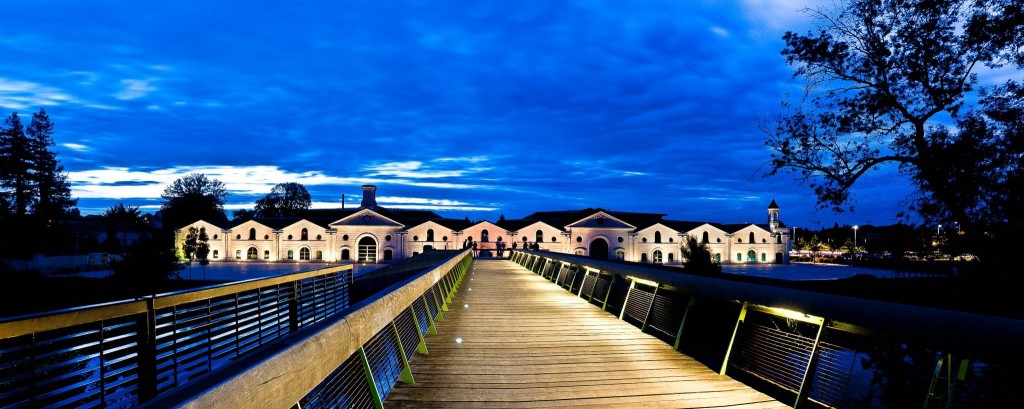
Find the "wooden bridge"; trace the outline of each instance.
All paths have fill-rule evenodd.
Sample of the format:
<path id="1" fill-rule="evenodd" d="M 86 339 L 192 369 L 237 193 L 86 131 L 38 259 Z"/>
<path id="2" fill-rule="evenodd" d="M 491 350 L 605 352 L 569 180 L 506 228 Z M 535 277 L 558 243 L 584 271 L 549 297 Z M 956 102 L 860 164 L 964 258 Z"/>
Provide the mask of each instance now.
<path id="1" fill-rule="evenodd" d="M 437 328 L 438 336 L 426 338 L 428 354 L 415 357 L 410 363 L 416 383 L 399 385 L 387 398 L 384 407 L 444 408 L 461 407 L 634 407 L 639 406 L 689 408 L 716 407 L 779 408 L 788 406 L 710 369 L 666 344 L 522 267 L 508 260 L 477 260 L 474 264 Z"/>

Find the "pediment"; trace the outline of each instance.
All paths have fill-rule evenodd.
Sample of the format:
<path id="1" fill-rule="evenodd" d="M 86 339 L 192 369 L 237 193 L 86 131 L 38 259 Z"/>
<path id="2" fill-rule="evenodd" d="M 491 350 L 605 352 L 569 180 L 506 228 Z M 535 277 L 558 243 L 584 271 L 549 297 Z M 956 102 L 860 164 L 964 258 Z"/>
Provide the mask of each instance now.
<path id="1" fill-rule="evenodd" d="M 635 229 L 635 226 L 631 225 L 604 212 L 600 211 L 592 215 L 566 226 L 566 228 L 584 228 L 607 229 Z"/>
<path id="2" fill-rule="evenodd" d="M 331 223 L 330 226 L 376 226 L 399 227 L 404 227 L 403 224 L 384 216 L 369 209 L 364 209 L 337 221 Z"/>

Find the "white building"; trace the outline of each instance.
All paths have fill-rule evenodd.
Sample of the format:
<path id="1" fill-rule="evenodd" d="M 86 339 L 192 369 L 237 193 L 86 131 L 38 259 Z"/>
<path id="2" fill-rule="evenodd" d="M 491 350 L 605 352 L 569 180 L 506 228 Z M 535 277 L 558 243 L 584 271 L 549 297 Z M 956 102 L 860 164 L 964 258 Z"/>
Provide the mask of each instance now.
<path id="1" fill-rule="evenodd" d="M 218 226 L 201 219 L 176 231 L 176 246 L 181 248 L 191 228 L 205 231 L 209 240 L 211 261 L 326 262 L 386 263 L 430 251 L 474 248 L 478 256 L 495 256 L 500 246 L 505 250 L 528 248 L 600 258 L 612 258 L 628 261 L 671 265 L 682 263 L 680 247 L 688 236 L 707 244 L 715 258 L 724 263 L 788 263 L 790 232 L 779 220 L 779 208 L 773 199 L 768 208 L 768 224 L 727 224 L 664 220 L 664 214 L 611 211 L 600 209 L 536 212 L 521 219 L 471 222 L 467 219 L 446 219 L 432 212 L 381 208 L 375 202 L 376 186 L 366 185 L 363 189 L 363 199 L 359 209 L 334 209 L 308 210 L 300 217 L 256 219 L 235 222 L 228 226 Z"/>

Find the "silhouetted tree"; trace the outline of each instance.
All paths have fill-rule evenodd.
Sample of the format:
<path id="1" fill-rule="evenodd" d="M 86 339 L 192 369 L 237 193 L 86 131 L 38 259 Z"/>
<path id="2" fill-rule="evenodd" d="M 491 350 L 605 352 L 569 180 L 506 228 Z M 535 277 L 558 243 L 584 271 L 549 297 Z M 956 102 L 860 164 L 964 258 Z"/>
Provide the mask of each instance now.
<path id="1" fill-rule="evenodd" d="M 849 188 L 865 174 L 887 164 L 894 164 L 914 181 L 920 195 L 911 208 L 931 221 L 957 221 L 974 241 L 973 251 L 993 262 L 1005 253 L 1010 236 L 1021 229 L 1022 152 L 1020 115 L 1024 99 L 1020 85 L 1012 81 L 975 92 L 977 85 L 976 71 L 982 66 L 997 68 L 1010 64 L 1021 67 L 1024 62 L 1024 16 L 1017 0 L 932 2 L 891 0 L 859 0 L 840 10 L 815 12 L 821 27 L 805 35 L 789 32 L 783 37 L 787 45 L 781 54 L 808 83 L 806 103 L 791 109 L 766 129 L 772 154 L 770 176 L 784 171 L 797 173 L 814 190 L 820 207 L 843 211 L 853 207 Z M 956 123 L 955 129 L 935 123 L 936 116 L 950 116 Z M 979 108 L 968 105 L 977 98 Z"/>
<path id="2" fill-rule="evenodd" d="M 227 221 L 223 208 L 228 194 L 223 183 L 215 179 L 209 179 L 204 174 L 194 173 L 175 180 L 171 185 L 167 186 L 161 196 L 165 201 L 161 208 L 162 220 L 165 228 L 174 229 L 199 220 L 205 220 L 212 223 Z"/>
<path id="3" fill-rule="evenodd" d="M 121 239 L 117 246 L 122 251 L 128 247 L 127 236 L 129 230 L 136 230 L 143 220 L 142 215 L 138 207 L 126 206 L 121 202 L 109 208 L 104 212 L 103 217 L 108 225 L 108 239 L 112 237 L 116 243 L 116 237 L 119 232 L 121 235 Z"/>
<path id="4" fill-rule="evenodd" d="M 115 278 L 124 280 L 133 283 L 146 286 L 158 281 L 177 276 L 176 272 L 184 267 L 180 262 L 172 245 L 173 239 L 169 237 L 154 237 L 144 236 L 129 246 L 122 260 L 111 263 Z M 165 231 L 163 235 L 170 235 Z"/>
<path id="5" fill-rule="evenodd" d="M 721 273 L 722 267 L 720 263 L 714 259 L 710 249 L 707 244 L 702 242 L 696 236 L 687 236 L 680 248 L 681 250 L 682 264 L 685 270 L 690 273 L 707 275 Z"/>
<path id="6" fill-rule="evenodd" d="M 251 209 L 237 209 L 232 212 L 232 218 L 235 220 L 239 220 L 250 219 L 255 217 L 255 211 Z"/>
<path id="7" fill-rule="evenodd" d="M 276 184 L 271 192 L 264 197 L 259 199 L 255 203 L 254 213 L 256 217 L 279 217 L 294 216 L 298 211 L 309 209 L 312 203 L 310 194 L 303 185 L 295 182 Z"/>
<path id="8" fill-rule="evenodd" d="M 57 153 L 50 150 L 55 144 L 52 137 L 54 126 L 44 108 L 33 114 L 31 121 L 26 130 L 26 135 L 30 138 L 34 171 L 33 184 L 36 189 L 36 196 L 34 202 L 33 214 L 39 218 L 46 221 L 63 220 L 74 211 L 78 200 L 71 197 L 71 190 L 63 166 L 57 158 Z"/>
<path id="9" fill-rule="evenodd" d="M 32 174 L 34 167 L 33 155 L 34 155 L 33 143 L 25 132 L 24 126 L 19 115 L 15 111 L 5 119 L 3 125 L 0 129 L 0 185 L 4 188 L 3 195 L 9 205 L 12 214 L 18 216 L 27 215 L 30 207 L 33 203 L 34 189 Z"/>

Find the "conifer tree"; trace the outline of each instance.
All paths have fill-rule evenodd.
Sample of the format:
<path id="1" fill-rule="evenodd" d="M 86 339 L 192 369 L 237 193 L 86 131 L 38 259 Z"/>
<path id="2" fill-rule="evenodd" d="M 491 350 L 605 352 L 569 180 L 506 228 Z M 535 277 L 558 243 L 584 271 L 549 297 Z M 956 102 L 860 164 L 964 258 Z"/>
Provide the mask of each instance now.
<path id="1" fill-rule="evenodd" d="M 33 202 L 35 188 L 32 174 L 34 169 L 33 150 L 31 141 L 25 132 L 24 126 L 17 112 L 13 112 L 5 120 L 0 130 L 0 185 L 3 189 L 2 193 L 8 204 L 13 215 L 20 216 L 26 216 Z"/>
<path id="2" fill-rule="evenodd" d="M 78 200 L 72 198 L 69 184 L 63 166 L 56 157 L 56 152 L 51 151 L 50 147 L 55 146 L 52 136 L 54 126 L 44 108 L 33 114 L 32 119 L 25 132 L 30 140 L 34 164 L 34 185 L 37 189 L 33 213 L 42 220 L 48 220 L 63 219 L 74 210 Z"/>

